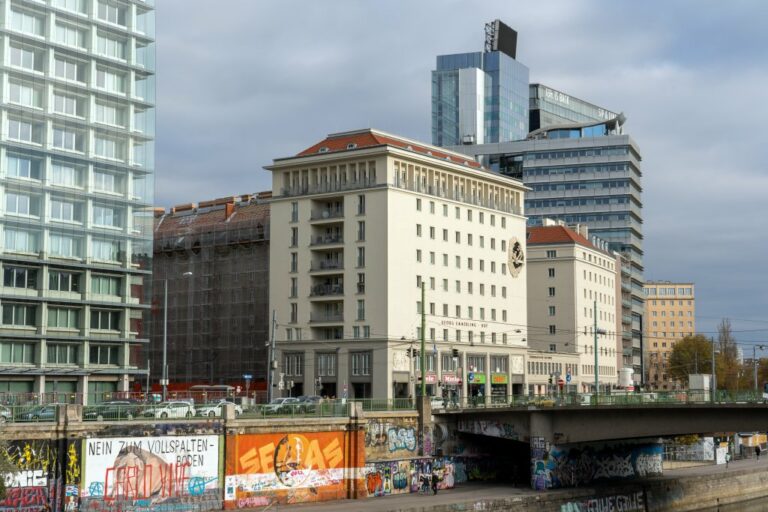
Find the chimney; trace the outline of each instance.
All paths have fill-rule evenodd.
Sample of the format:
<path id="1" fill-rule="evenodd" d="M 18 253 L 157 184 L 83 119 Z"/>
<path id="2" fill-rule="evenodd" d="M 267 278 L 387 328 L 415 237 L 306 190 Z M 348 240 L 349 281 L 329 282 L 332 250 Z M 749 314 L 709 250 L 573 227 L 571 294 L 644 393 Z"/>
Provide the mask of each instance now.
<path id="1" fill-rule="evenodd" d="M 229 220 L 234 212 L 235 210 L 235 204 L 234 202 L 230 202 L 225 204 L 225 220 Z"/>

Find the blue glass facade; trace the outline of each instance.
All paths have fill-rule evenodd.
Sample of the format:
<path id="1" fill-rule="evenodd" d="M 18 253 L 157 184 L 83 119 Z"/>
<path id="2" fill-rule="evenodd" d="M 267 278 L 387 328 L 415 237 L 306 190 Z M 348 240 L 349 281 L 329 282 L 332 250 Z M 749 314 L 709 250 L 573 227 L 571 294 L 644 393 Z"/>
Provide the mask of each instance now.
<path id="1" fill-rule="evenodd" d="M 462 143 L 462 136 L 473 135 L 474 142 L 491 143 L 525 139 L 528 133 L 529 71 L 527 67 L 503 52 L 493 51 L 438 56 L 436 69 L 432 73 L 432 143 L 439 146 L 457 145 Z M 461 95 L 459 79 L 459 70 L 474 69 L 481 71 L 483 79 L 481 84 L 472 83 L 480 89 Z M 462 115 L 465 110 L 482 112 L 482 134 L 470 133 L 472 128 L 463 128 Z M 460 94 L 465 102 L 483 100 L 481 105 L 461 105 Z"/>

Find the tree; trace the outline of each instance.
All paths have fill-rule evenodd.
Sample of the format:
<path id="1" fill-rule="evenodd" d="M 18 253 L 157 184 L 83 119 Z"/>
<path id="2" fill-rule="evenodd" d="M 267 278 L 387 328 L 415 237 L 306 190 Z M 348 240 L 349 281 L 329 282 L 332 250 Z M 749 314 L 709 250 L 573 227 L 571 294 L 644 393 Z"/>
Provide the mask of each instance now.
<path id="1" fill-rule="evenodd" d="M 738 351 L 735 339 L 732 332 L 730 319 L 723 318 L 717 328 L 718 334 L 718 352 L 716 364 L 717 383 L 718 389 L 724 389 L 732 391 L 744 388 L 740 381 L 744 376 L 744 372 L 738 360 Z"/>
<path id="2" fill-rule="evenodd" d="M 699 373 L 702 374 L 711 374 L 711 363 L 712 345 L 711 341 L 702 335 L 696 335 L 692 336 L 687 336 L 676 342 L 669 359 L 669 374 L 673 379 L 681 381 L 687 387 L 689 374 Z"/>

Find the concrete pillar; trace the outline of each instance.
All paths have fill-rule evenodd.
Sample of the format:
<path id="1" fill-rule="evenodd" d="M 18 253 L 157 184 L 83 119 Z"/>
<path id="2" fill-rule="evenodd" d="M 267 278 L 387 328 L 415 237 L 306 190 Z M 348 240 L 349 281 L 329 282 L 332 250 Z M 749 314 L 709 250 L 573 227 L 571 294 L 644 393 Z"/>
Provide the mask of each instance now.
<path id="1" fill-rule="evenodd" d="M 82 398 L 82 405 L 88 405 L 89 399 L 88 393 L 89 385 L 89 375 L 85 375 L 78 378 L 77 387 L 77 392 Z"/>
<path id="2" fill-rule="evenodd" d="M 491 372 L 492 370 L 490 366 L 490 353 L 486 351 L 485 356 L 485 376 L 486 382 L 484 386 L 484 401 L 486 405 L 491 405 Z"/>
<path id="3" fill-rule="evenodd" d="M 466 352 L 461 352 L 459 359 L 459 364 L 461 368 L 461 372 L 459 376 L 461 380 L 461 396 L 459 397 L 460 405 L 465 406 L 467 405 L 468 388 L 467 377 L 468 373 L 466 365 L 467 359 Z"/>
<path id="4" fill-rule="evenodd" d="M 38 403 L 42 403 L 43 399 L 43 393 L 45 393 L 46 379 L 46 375 L 37 375 L 35 379 L 33 390 L 37 395 L 37 399 Z"/>

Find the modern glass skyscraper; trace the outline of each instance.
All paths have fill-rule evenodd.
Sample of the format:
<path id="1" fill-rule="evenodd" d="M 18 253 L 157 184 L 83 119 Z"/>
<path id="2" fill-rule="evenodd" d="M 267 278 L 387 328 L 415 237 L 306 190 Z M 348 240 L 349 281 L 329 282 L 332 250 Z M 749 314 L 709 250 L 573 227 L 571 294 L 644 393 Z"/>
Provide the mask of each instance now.
<path id="1" fill-rule="evenodd" d="M 582 123 L 609 121 L 621 115 L 598 106 L 541 84 L 530 84 L 529 128 L 532 133 L 538 129 L 552 127 L 563 124 Z"/>
<path id="2" fill-rule="evenodd" d="M 115 391 L 128 390 L 131 381 L 145 375 L 141 353 L 148 336 L 143 330 L 151 280 L 154 149 L 154 0 L 0 0 L 0 28 L 2 32 L 0 179 L 2 206 L 0 214 L 0 263 L 2 270 L 0 344 L 0 392 L 48 392 L 57 400 L 97 399 Z"/>
<path id="3" fill-rule="evenodd" d="M 568 224 L 582 224 L 588 226 L 590 234 L 608 242 L 608 249 L 621 253 L 627 263 L 621 270 L 622 331 L 616 333 L 617 344 L 622 346 L 624 365 L 635 369 L 635 378 L 638 382 L 642 373 L 641 354 L 641 318 L 644 306 L 642 248 L 641 156 L 638 146 L 628 135 L 620 134 L 623 116 L 619 115 L 608 121 L 558 125 L 533 131 L 527 140 L 497 144 L 467 145 L 451 148 L 473 156 L 490 169 L 523 181 L 531 190 L 526 194 L 525 210 L 529 225 L 541 225 L 545 218 L 561 220 Z"/>
<path id="4" fill-rule="evenodd" d="M 517 32 L 496 20 L 486 25 L 486 51 L 469 53 L 437 56 L 437 68 L 432 73 L 432 143 L 439 146 L 450 146 L 464 143 L 477 144 L 500 142 L 524 139 L 528 132 L 528 102 L 529 72 L 526 66 L 515 60 Z"/>

